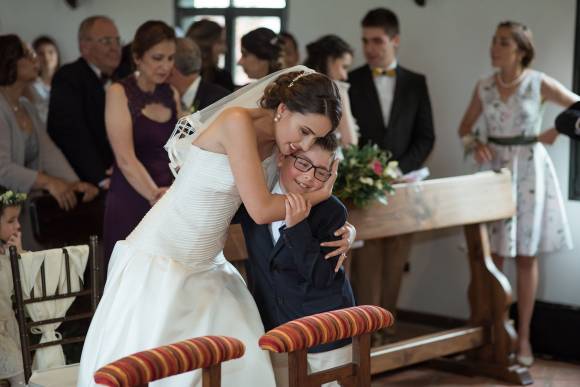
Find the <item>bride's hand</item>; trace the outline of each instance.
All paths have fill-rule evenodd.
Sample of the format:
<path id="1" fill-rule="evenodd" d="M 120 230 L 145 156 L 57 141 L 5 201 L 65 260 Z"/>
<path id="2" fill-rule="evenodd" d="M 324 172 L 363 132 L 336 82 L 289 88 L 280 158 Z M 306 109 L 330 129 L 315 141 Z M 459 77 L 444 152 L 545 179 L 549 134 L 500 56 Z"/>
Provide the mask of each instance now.
<path id="1" fill-rule="evenodd" d="M 325 192 L 327 194 L 326 198 L 328 198 L 332 195 L 333 187 L 334 184 L 337 178 L 337 173 L 339 164 L 339 160 L 337 158 L 335 161 L 334 159 L 331 169 L 331 175 L 329 179 L 324 183 L 321 189 L 321 191 Z"/>
<path id="2" fill-rule="evenodd" d="M 337 264 L 335 268 L 335 272 L 337 272 L 343 264 L 347 257 L 347 253 L 351 248 L 356 238 L 356 229 L 353 225 L 346 221 L 345 224 L 337 230 L 334 234 L 335 236 L 339 236 L 342 238 L 336 241 L 322 242 L 320 245 L 324 247 L 336 247 L 336 249 L 332 251 L 325 256 L 325 259 L 329 259 L 336 256 L 340 256 L 338 260 Z"/>

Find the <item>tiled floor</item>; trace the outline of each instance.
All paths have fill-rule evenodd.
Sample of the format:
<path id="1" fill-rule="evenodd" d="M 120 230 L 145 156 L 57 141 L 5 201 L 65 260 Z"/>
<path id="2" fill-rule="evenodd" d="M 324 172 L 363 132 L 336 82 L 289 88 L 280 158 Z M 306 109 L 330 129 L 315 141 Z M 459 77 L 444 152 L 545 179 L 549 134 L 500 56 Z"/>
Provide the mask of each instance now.
<path id="1" fill-rule="evenodd" d="M 496 380 L 484 377 L 469 377 L 440 371 L 432 369 L 420 365 L 418 366 L 390 372 L 375 376 L 372 385 L 373 387 L 394 386 L 402 387 L 443 386 L 513 386 Z M 534 380 L 533 387 L 580 387 L 580 365 L 567 363 L 543 360 L 537 360 L 535 364 L 531 367 L 530 371 Z"/>

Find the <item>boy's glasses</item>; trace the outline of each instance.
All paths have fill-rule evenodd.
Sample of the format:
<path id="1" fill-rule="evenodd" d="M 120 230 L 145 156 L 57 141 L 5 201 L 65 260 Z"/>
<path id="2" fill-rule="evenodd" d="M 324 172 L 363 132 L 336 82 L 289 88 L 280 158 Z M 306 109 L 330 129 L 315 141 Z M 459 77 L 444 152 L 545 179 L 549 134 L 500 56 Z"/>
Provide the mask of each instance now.
<path id="1" fill-rule="evenodd" d="M 307 172 L 314 168 L 314 177 L 318 180 L 322 182 L 328 181 L 332 174 L 328 170 L 321 167 L 316 167 L 309 161 L 303 158 L 297 156 L 291 155 L 291 157 L 295 158 L 294 165 L 295 168 L 302 172 Z"/>

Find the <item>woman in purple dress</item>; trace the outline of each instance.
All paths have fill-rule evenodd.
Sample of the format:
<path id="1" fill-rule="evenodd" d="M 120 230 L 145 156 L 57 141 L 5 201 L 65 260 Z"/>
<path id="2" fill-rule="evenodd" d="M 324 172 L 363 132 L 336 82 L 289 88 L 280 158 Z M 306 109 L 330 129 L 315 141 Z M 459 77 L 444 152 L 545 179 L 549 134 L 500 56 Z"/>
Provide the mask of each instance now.
<path id="1" fill-rule="evenodd" d="M 175 50 L 175 35 L 173 29 L 161 21 L 148 21 L 139 27 L 132 44 L 132 50 L 137 72 L 121 81 L 110 86 L 107 92 L 105 115 L 107 133 L 115 156 L 115 163 L 106 205 L 104 224 L 105 259 L 107 263 L 116 242 L 126 238 L 156 201 L 161 197 L 172 182 L 173 177 L 168 165 L 169 159 L 163 146 L 169 137 L 176 123 L 178 115 L 178 94 L 166 81 L 172 70 Z"/>

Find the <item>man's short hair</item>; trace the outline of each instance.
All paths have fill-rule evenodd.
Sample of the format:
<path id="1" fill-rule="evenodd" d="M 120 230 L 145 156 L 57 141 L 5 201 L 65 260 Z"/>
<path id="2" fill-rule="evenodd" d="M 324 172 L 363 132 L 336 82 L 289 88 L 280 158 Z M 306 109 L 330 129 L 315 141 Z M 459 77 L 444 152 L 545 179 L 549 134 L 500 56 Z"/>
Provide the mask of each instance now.
<path id="1" fill-rule="evenodd" d="M 375 27 L 382 28 L 389 37 L 392 38 L 400 34 L 399 27 L 399 22 L 397 17 L 395 13 L 389 9 L 383 8 L 377 8 L 369 11 L 364 17 L 361 23 L 363 27 Z"/>
<path id="2" fill-rule="evenodd" d="M 87 18 L 82 21 L 79 27 L 78 34 L 78 41 L 80 42 L 84 40 L 88 40 L 90 37 L 90 31 L 95 23 L 100 20 L 108 21 L 114 24 L 113 20 L 107 16 L 101 15 L 94 15 L 96 16 L 91 16 Z"/>
<path id="3" fill-rule="evenodd" d="M 201 51 L 197 44 L 191 38 L 178 38 L 176 42 L 176 52 L 174 58 L 174 66 L 182 75 L 186 76 L 200 72 L 202 65 L 202 58 Z"/>

